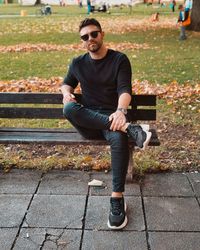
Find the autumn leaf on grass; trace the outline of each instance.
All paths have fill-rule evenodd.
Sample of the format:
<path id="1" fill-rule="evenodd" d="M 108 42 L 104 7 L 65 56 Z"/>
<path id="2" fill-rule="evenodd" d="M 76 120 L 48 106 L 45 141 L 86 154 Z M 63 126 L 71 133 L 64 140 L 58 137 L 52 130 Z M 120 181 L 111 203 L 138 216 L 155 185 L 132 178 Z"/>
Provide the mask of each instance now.
<path id="1" fill-rule="evenodd" d="M 82 43 L 74 44 L 61 45 L 53 44 L 41 43 L 35 44 L 23 43 L 21 44 L 6 46 L 0 46 L 0 53 L 13 53 L 28 52 L 32 52 L 51 51 L 68 51 L 72 52 L 73 51 L 75 52 L 84 50 Z M 149 49 L 150 47 L 149 45 L 145 43 L 141 44 L 133 43 L 129 42 L 119 43 L 108 42 L 107 45 L 110 48 L 121 51 L 126 50 L 128 50 Z"/>
<path id="2" fill-rule="evenodd" d="M 193 111 L 199 112 L 198 105 L 200 101 L 198 97 L 200 94 L 200 84 L 193 85 L 187 82 L 184 84 L 180 84 L 175 81 L 170 82 L 172 83 L 164 84 L 151 84 L 148 80 L 140 81 L 139 79 L 135 79 L 132 84 L 132 92 L 135 94 L 153 94 L 157 95 L 160 99 L 166 99 L 168 105 L 172 105 L 180 101 L 184 101 L 185 105 L 186 104 L 194 103 L 188 107 Z M 0 91 L 3 92 L 59 92 L 60 87 L 62 83 L 63 79 L 62 77 L 52 77 L 49 79 L 45 79 L 37 77 L 31 78 L 18 80 L 4 81 L 0 81 Z M 75 90 L 75 93 L 79 93 L 82 91 L 79 84 Z"/>

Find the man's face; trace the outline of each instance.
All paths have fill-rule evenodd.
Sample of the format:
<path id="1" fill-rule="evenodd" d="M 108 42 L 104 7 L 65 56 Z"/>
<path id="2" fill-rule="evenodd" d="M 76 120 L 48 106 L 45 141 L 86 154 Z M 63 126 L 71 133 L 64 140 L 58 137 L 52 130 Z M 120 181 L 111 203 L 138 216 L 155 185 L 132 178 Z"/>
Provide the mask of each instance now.
<path id="1" fill-rule="evenodd" d="M 81 29 L 80 33 L 81 39 L 83 42 L 85 48 L 89 51 L 94 53 L 98 51 L 101 47 L 103 43 L 103 40 L 104 34 L 97 26 L 93 25 L 89 25 Z"/>

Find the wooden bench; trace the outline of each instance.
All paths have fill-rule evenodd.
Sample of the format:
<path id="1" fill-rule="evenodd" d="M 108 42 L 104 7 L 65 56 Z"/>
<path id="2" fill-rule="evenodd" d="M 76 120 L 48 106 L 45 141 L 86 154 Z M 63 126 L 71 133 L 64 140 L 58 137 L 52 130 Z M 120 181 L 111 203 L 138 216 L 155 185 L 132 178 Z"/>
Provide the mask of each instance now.
<path id="1" fill-rule="evenodd" d="M 62 107 L 58 107 L 58 104 L 62 104 L 62 94 L 56 93 L 0 93 L 0 118 L 19 119 L 23 118 L 30 119 L 64 119 Z M 77 133 L 75 129 L 53 129 L 31 128 L 0 127 L 0 144 L 25 144 L 36 143 L 40 144 L 85 145 L 107 145 L 106 140 L 88 140 L 83 138 Z M 141 121 L 151 121 L 156 120 L 156 95 L 133 95 L 131 104 L 128 113 L 129 118 L 132 122 Z M 130 149 L 130 159 L 127 179 L 133 178 L 133 170 L 134 166 L 133 161 L 133 153 L 135 145 L 133 141 L 130 141 L 129 145 Z M 155 129 L 149 129 L 152 133 L 152 137 L 148 146 L 159 146 L 160 142 Z M 75 94 L 76 98 L 78 102 L 81 102 L 81 94 Z M 41 104 L 46 106 L 44 107 L 38 107 L 38 105 L 32 105 L 30 108 L 30 104 Z M 47 104 L 51 104 L 51 106 L 46 108 Z M 27 106 L 23 105 L 28 104 Z"/>

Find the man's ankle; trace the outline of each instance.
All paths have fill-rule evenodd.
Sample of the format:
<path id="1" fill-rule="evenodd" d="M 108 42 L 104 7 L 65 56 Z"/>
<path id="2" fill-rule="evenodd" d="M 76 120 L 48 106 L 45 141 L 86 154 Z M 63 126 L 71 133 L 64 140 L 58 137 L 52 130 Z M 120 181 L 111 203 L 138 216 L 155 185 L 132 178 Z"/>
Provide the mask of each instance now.
<path id="1" fill-rule="evenodd" d="M 122 198 L 123 197 L 123 193 L 121 192 L 112 192 L 111 197 L 116 198 Z"/>

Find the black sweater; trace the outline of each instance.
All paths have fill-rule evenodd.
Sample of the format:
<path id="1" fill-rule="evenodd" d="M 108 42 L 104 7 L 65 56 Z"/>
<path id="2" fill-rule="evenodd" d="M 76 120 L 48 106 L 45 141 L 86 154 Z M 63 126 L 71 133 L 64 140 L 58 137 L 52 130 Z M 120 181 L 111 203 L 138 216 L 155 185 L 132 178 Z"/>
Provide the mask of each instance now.
<path id="1" fill-rule="evenodd" d="M 75 89 L 79 82 L 82 90 L 82 102 L 84 106 L 92 108 L 108 109 L 113 110 L 117 108 L 119 96 L 123 93 L 132 93 L 131 88 L 131 66 L 129 60 L 126 55 L 120 52 L 112 50 L 109 50 L 104 58 L 97 60 L 92 59 L 88 53 L 85 54 L 74 59 L 73 60 L 69 68 L 68 74 L 65 76 L 63 84 L 68 85 Z"/>

